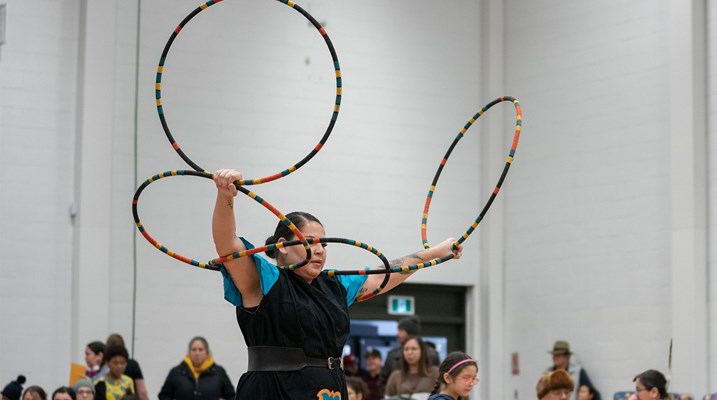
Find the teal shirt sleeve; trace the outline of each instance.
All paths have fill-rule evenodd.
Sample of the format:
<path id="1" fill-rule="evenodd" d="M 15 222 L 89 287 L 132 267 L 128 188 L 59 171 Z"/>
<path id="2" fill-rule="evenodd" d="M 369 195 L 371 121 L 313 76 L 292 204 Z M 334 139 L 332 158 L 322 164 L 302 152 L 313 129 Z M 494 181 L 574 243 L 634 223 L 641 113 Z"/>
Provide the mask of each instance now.
<path id="1" fill-rule="evenodd" d="M 336 275 L 339 281 L 345 288 L 347 292 L 346 297 L 347 303 L 349 307 L 353 304 L 360 289 L 366 281 L 369 275 Z"/>
<path id="2" fill-rule="evenodd" d="M 263 295 L 266 295 L 276 282 L 279 276 L 279 272 L 278 268 L 263 257 L 257 254 L 253 254 L 252 257 L 256 265 L 257 271 L 259 272 L 260 286 Z M 242 301 L 241 294 L 235 285 L 227 270 L 222 266 L 220 270 L 223 276 L 224 298 L 229 302 L 238 307 L 242 305 Z M 240 237 L 247 250 L 255 248 L 251 243 Z"/>

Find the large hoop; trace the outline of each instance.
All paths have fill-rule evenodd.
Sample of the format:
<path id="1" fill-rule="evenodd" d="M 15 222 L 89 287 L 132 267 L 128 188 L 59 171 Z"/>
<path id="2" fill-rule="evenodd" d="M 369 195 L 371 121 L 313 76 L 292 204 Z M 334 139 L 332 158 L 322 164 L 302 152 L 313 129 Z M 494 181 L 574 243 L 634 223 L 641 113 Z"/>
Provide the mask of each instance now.
<path id="1" fill-rule="evenodd" d="M 459 132 L 443 157 L 435 174 L 427 195 L 424 205 L 421 226 L 421 235 L 424 248 L 430 248 L 427 238 L 427 223 L 429 210 L 433 194 L 443 169 L 447 162 L 454 148 L 477 119 L 493 106 L 504 101 L 509 101 L 514 104 L 516 116 L 515 132 L 507 160 L 499 179 L 489 198 L 484 205 L 478 216 L 464 234 L 456 241 L 455 248 L 463 243 L 477 227 L 491 206 L 496 197 L 499 192 L 503 182 L 513 161 L 521 130 L 522 122 L 522 114 L 519 102 L 514 98 L 510 96 L 505 96 L 494 100 L 487 104 L 472 117 Z"/>
<path id="2" fill-rule="evenodd" d="M 321 149 L 328 139 L 333 129 L 339 113 L 342 93 L 342 78 L 338 58 L 332 43 L 325 29 L 309 13 L 292 1 L 286 0 L 276 0 L 295 10 L 305 17 L 319 32 L 323 38 L 328 48 L 332 58 L 335 71 L 336 87 L 336 95 L 331 117 L 325 132 L 319 141 L 309 153 L 301 160 L 287 168 L 274 174 L 259 178 L 245 179 L 238 182 L 239 185 L 255 185 L 272 181 L 291 174 L 312 159 Z M 162 79 L 168 54 L 173 43 L 186 24 L 201 12 L 223 0 L 213 0 L 202 4 L 187 15 L 174 30 L 166 43 L 161 55 L 157 69 L 155 88 L 157 112 L 164 132 L 172 147 L 183 160 L 194 170 L 209 173 L 211 172 L 196 164 L 179 146 L 172 134 L 165 116 L 161 90 Z"/>

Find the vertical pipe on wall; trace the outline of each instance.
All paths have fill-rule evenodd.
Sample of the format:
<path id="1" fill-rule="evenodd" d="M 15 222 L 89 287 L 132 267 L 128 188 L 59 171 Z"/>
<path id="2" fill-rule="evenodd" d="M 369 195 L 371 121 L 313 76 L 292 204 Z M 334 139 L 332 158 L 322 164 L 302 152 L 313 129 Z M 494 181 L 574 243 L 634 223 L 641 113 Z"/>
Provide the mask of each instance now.
<path id="1" fill-rule="evenodd" d="M 80 304 L 79 279 L 79 222 L 77 214 L 79 208 L 81 180 L 80 182 L 81 158 L 81 140 L 79 128 L 82 122 L 82 115 L 83 93 L 82 87 L 83 83 L 85 50 L 85 32 L 87 8 L 85 1 L 80 1 L 79 6 L 78 62 L 77 65 L 77 78 L 76 117 L 75 124 L 78 128 L 75 132 L 74 155 L 74 164 L 73 179 L 74 185 L 73 202 L 70 209 L 70 216 L 73 222 L 72 255 L 72 279 L 71 302 L 71 311 L 70 354 L 75 355 L 79 353 L 79 310 Z"/>
<path id="2" fill-rule="evenodd" d="M 140 46 L 141 28 L 141 0 L 137 0 L 136 25 L 136 37 L 135 68 L 135 85 L 133 119 L 133 188 L 138 187 L 138 151 L 139 97 Z M 132 290 L 132 308 L 131 331 L 131 353 L 134 357 L 135 344 L 136 322 L 137 290 L 137 229 L 133 229 L 132 248 L 133 279 Z"/>
<path id="3" fill-rule="evenodd" d="M 109 329 L 110 313 L 110 273 L 111 181 L 108 177 L 112 162 L 113 104 L 114 83 L 113 79 L 115 67 L 115 49 L 116 37 L 115 2 L 94 2 L 83 0 L 80 4 L 81 19 L 79 36 L 76 137 L 74 183 L 75 188 L 74 201 L 77 212 L 74 223 L 73 242 L 73 270 L 71 347 L 74 357 L 79 356 L 79 350 L 87 342 L 105 337 Z"/>
<path id="4" fill-rule="evenodd" d="M 670 184 L 671 214 L 672 336 L 674 343 L 671 391 L 693 391 L 698 397 L 706 393 L 709 373 L 707 338 L 707 241 L 706 222 L 707 218 L 706 119 L 706 29 L 704 0 L 670 0 L 669 6 L 670 22 L 670 97 Z"/>
<path id="5" fill-rule="evenodd" d="M 505 338 L 505 314 L 504 197 L 499 196 L 494 203 L 482 226 L 481 239 L 481 253 L 479 293 L 481 335 L 480 356 L 483 360 L 481 398 L 500 399 L 507 399 L 506 391 L 508 387 L 507 364 L 507 356 Z M 480 33 L 481 53 L 480 61 L 481 69 L 481 98 L 484 103 L 504 95 L 504 0 L 482 0 L 480 9 L 481 25 Z M 495 117 L 481 121 L 480 129 L 481 163 L 480 173 L 481 187 L 489 186 L 504 160 L 506 136 L 504 134 L 504 122 L 499 112 Z"/>

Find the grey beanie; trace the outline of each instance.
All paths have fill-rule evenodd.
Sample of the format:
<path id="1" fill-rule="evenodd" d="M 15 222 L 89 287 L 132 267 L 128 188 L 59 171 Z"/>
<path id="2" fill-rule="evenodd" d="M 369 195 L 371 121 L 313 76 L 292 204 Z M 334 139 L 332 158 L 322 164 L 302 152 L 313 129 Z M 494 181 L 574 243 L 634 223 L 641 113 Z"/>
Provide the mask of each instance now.
<path id="1" fill-rule="evenodd" d="M 75 392 L 77 392 L 79 388 L 84 388 L 82 387 L 90 388 L 94 396 L 96 393 L 95 388 L 93 382 L 89 379 L 85 378 L 81 378 L 74 384 L 73 388 Z"/>

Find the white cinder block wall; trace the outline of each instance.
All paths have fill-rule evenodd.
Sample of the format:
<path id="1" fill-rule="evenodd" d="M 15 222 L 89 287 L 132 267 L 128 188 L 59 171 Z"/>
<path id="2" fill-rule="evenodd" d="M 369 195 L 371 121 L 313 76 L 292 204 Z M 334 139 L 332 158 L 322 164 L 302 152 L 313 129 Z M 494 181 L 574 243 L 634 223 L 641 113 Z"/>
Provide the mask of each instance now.
<path id="1" fill-rule="evenodd" d="M 245 365 L 245 352 L 232 307 L 222 301 L 220 275 L 184 265 L 158 252 L 137 235 L 130 214 L 130 200 L 137 185 L 159 171 L 188 168 L 169 146 L 156 115 L 154 84 L 157 61 L 171 31 L 197 4 L 188 0 L 94 5 L 92 12 L 115 14 L 114 23 L 87 32 L 110 49 L 99 61 L 112 64 L 81 111 L 76 109 L 78 88 L 88 84 L 87 75 L 78 75 L 80 2 L 8 1 L 8 38 L 0 62 L 0 321 L 0 381 L 4 385 L 21 372 L 50 391 L 66 381 L 69 362 L 81 362 L 84 344 L 114 331 L 123 334 L 143 368 L 151 396 L 156 395 L 170 367 L 180 362 L 191 336 L 206 335 L 218 361 L 236 382 Z M 605 398 L 631 386 L 632 375 L 650 367 L 665 370 L 671 330 L 669 149 L 668 2 L 505 2 L 505 92 L 523 103 L 525 129 L 505 189 L 505 359 L 518 352 L 521 375 L 510 378 L 509 371 L 492 371 L 488 385 L 506 381 L 505 396 L 532 399 L 535 381 L 550 361 L 547 351 L 555 339 L 568 339 Z M 480 91 L 480 5 L 477 1 L 332 3 L 315 1 L 301 4 L 325 26 L 339 55 L 345 93 L 334 133 L 317 157 L 289 178 L 251 188 L 285 213 L 298 208 L 316 213 L 325 222 L 328 235 L 367 241 L 394 258 L 419 249 L 422 205 L 437 163 L 458 131 L 480 106 L 501 94 Z M 168 123 L 177 142 L 193 160 L 206 169 L 238 167 L 253 178 L 277 172 L 300 160 L 326 130 L 334 98 L 333 68 L 322 38 L 299 14 L 278 2 L 253 1 L 220 3 L 199 14 L 178 36 L 166 64 L 162 92 Z M 140 216 L 149 233 L 173 250 L 202 261 L 214 257 L 210 229 L 214 185 L 204 178 L 164 178 L 146 189 L 140 202 Z M 108 193 L 78 195 L 88 204 L 105 202 L 109 253 L 72 242 L 73 226 L 67 212 L 75 197 L 75 132 L 89 117 L 110 108 L 113 117 L 96 150 L 112 155 L 97 164 L 95 174 L 110 180 Z M 479 182 L 479 131 L 473 128 L 454 153 L 434 197 L 429 224 L 430 242 L 461 234 L 475 217 L 495 182 Z M 412 281 L 478 286 L 479 230 L 466 243 L 464 260 L 417 273 Z M 245 198 L 239 200 L 242 234 L 257 243 L 270 234 L 276 220 L 260 206 Z M 356 248 L 329 247 L 337 267 L 353 268 L 376 261 Z M 73 270 L 79 282 L 83 276 L 104 276 L 96 291 L 73 286 Z M 717 329 L 711 324 L 710 365 L 715 365 Z M 476 354 L 484 339 L 469 331 L 469 350 Z M 481 118 L 510 118 L 509 107 Z M 87 232 L 94 220 L 84 219 L 73 228 Z M 709 160 L 715 159 L 714 134 L 709 137 Z M 714 265 L 715 241 L 710 237 L 709 265 Z M 93 263 L 72 264 L 78 254 Z M 710 320 L 715 320 L 717 306 L 711 299 Z M 712 294 L 717 287 L 713 272 L 708 283 Z M 710 195 L 716 185 L 713 173 L 709 175 Z M 710 7 L 707 21 L 716 20 Z"/>
<path id="2" fill-rule="evenodd" d="M 529 398 L 539 374 L 550 363 L 549 348 L 555 339 L 567 339 L 605 398 L 611 397 L 613 392 L 633 388 L 632 377 L 650 367 L 667 372 L 669 347 L 673 333 L 672 312 L 675 296 L 689 296 L 693 293 L 678 294 L 671 279 L 670 148 L 670 27 L 669 2 L 510 2 L 506 3 L 506 80 L 509 91 L 520 97 L 525 105 L 525 133 L 522 162 L 530 167 L 516 170 L 507 202 L 506 274 L 507 312 L 510 352 L 520 353 L 521 375 L 512 379 L 511 385 L 520 398 Z M 695 370 L 695 364 L 672 372 L 674 380 L 671 390 L 693 392 L 691 377 L 709 377 L 709 390 L 717 390 L 714 371 Z M 693 344 L 677 341 L 673 351 L 677 357 Z M 710 349 L 714 366 L 714 332 L 712 328 Z M 715 286 L 713 276 L 708 291 L 714 294 Z M 714 17 L 707 21 L 712 33 Z M 709 249 L 716 248 L 711 234 Z M 714 256 L 709 268 L 714 276 Z M 714 317 L 714 299 L 710 306 Z M 713 164 L 714 150 L 708 163 Z"/>
<path id="3" fill-rule="evenodd" d="M 67 380 L 70 359 L 77 359 L 70 351 L 73 243 L 70 210 L 73 194 L 77 88 L 79 1 L 12 1 L 7 2 L 6 44 L 2 46 L 2 57 L 0 63 L 0 260 L 0 359 L 5 366 L 0 374 L 3 387 L 20 373 L 26 374 L 30 380 L 49 388 Z"/>

